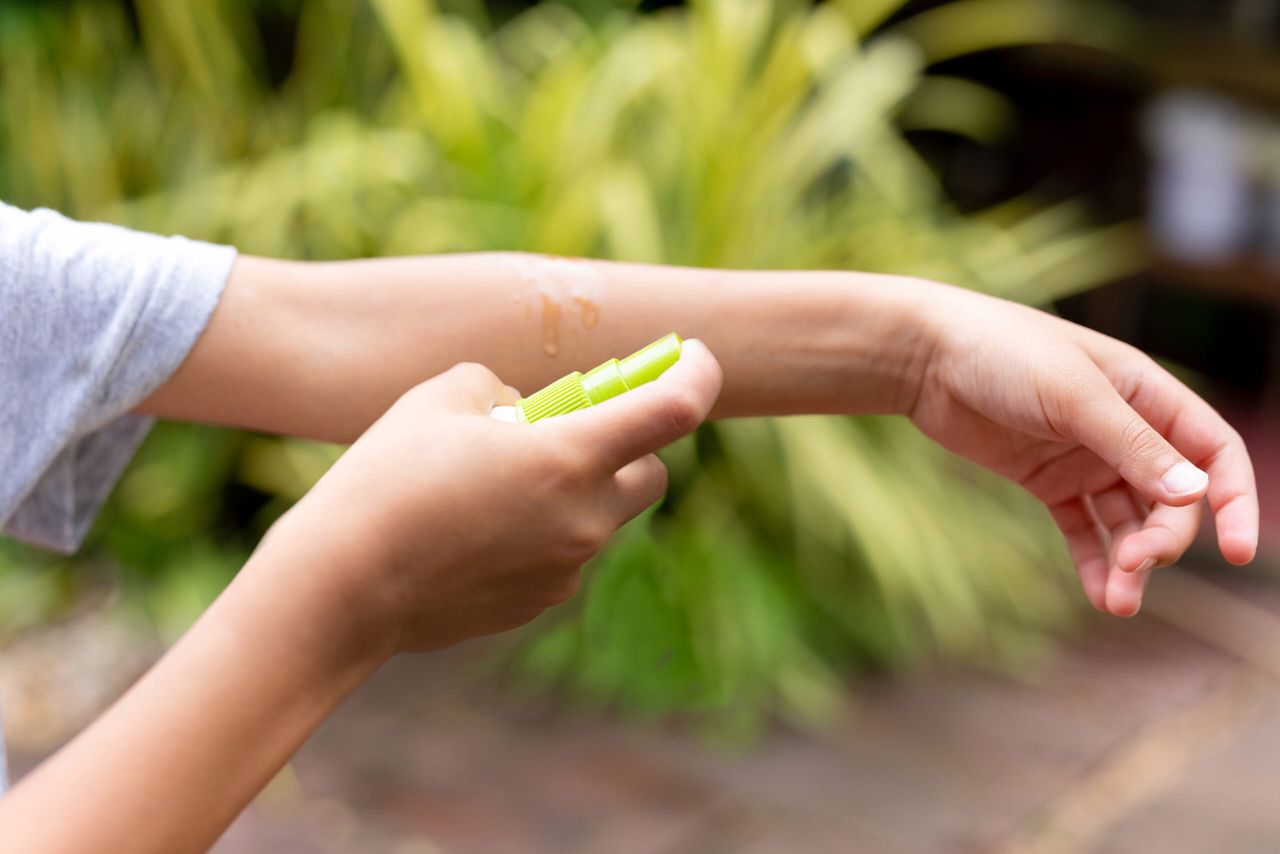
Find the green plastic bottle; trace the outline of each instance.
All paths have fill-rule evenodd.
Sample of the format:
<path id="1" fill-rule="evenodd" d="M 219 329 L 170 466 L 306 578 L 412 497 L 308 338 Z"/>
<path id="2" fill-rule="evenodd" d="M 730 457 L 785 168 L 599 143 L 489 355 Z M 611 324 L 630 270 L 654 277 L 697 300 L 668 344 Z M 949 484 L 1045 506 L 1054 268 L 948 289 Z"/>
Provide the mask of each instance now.
<path id="1" fill-rule="evenodd" d="M 604 401 L 657 378 L 680 358 L 682 341 L 677 334 L 671 333 L 622 360 L 612 359 L 586 373 L 574 372 L 558 380 L 513 406 L 498 406 L 491 411 L 491 417 L 517 423 L 529 423 L 586 408 Z"/>

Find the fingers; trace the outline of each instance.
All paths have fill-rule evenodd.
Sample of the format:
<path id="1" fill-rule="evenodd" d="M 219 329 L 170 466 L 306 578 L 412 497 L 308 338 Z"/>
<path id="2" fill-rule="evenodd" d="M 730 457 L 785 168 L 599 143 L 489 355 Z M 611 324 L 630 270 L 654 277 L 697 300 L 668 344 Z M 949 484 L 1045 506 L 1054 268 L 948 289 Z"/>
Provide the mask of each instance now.
<path id="1" fill-rule="evenodd" d="M 1217 536 L 1221 553 L 1230 563 L 1241 564 L 1251 561 L 1256 552 L 1258 537 L 1258 504 L 1254 470 L 1244 443 L 1238 433 L 1205 401 L 1167 371 L 1145 356 L 1105 338 L 1101 343 L 1092 341 L 1098 357 L 1129 376 L 1128 382 L 1133 389 L 1129 397 L 1135 410 L 1168 438 L 1175 447 L 1208 473 L 1208 500 L 1216 519 Z"/>
<path id="2" fill-rule="evenodd" d="M 1146 517 L 1141 529 L 1128 535 L 1114 546 L 1114 565 L 1124 572 L 1131 573 L 1169 565 L 1177 561 L 1191 544 L 1199 528 L 1202 515 L 1202 503 L 1182 507 L 1156 505 Z"/>
<path id="3" fill-rule="evenodd" d="M 1210 405 L 1165 370 L 1144 357 L 1147 369 L 1134 399 L 1135 408 L 1164 429 L 1173 444 L 1206 469 L 1209 475 L 1208 500 L 1215 517 L 1219 547 L 1224 557 L 1231 563 L 1242 564 L 1251 561 L 1256 552 L 1258 536 L 1258 503 L 1254 470 L 1242 438 Z"/>
<path id="4" fill-rule="evenodd" d="M 1138 612 L 1145 583 L 1146 569 L 1141 573 L 1125 573 L 1116 566 L 1116 550 L 1119 545 L 1141 528 L 1144 514 L 1129 485 L 1123 482 L 1119 482 L 1110 488 L 1092 497 L 1092 506 L 1101 527 L 1105 533 L 1105 541 L 1108 546 L 1108 570 L 1105 591 L 1105 609 L 1116 616 L 1125 617 L 1132 616 Z"/>
<path id="5" fill-rule="evenodd" d="M 1098 610 L 1106 610 L 1105 592 L 1109 569 L 1103 534 L 1095 518 L 1080 498 L 1074 498 L 1049 508 L 1055 522 L 1063 534 L 1084 592 L 1090 603 Z"/>
<path id="6" fill-rule="evenodd" d="M 518 404 L 522 396 L 518 389 L 512 386 L 504 384 L 498 391 L 493 401 L 492 406 L 514 406 Z"/>
<path id="7" fill-rule="evenodd" d="M 1092 450 L 1081 445 L 1068 446 L 1064 444 L 1062 448 L 1052 448 L 1052 455 L 1047 459 L 1034 462 L 1031 472 L 1019 478 L 1021 485 L 1050 507 L 1080 496 L 1097 494 L 1117 482 L 1117 471 L 1097 456 Z"/>
<path id="8" fill-rule="evenodd" d="M 1194 502 L 1204 495 L 1209 484 L 1209 476 L 1186 458 L 1129 405 L 1104 375 L 1095 368 L 1084 380 L 1078 401 L 1067 416 L 1067 428 L 1073 436 L 1109 464 L 1144 497 L 1151 501 L 1173 505 L 1186 505 Z"/>
<path id="9" fill-rule="evenodd" d="M 591 450 L 603 467 L 614 470 L 657 450 L 691 432 L 706 419 L 722 387 L 722 373 L 719 365 L 701 341 L 685 340 L 679 360 L 656 380 L 595 406 L 547 420 L 544 429 L 559 430 L 580 447 Z"/>
<path id="10" fill-rule="evenodd" d="M 1128 485 L 1120 481 L 1090 497 L 1069 499 L 1049 509 L 1064 536 L 1086 596 L 1094 608 L 1124 617 L 1138 613 L 1149 576 L 1154 569 L 1176 562 L 1195 538 L 1201 518 L 1201 503 L 1180 507 L 1157 505 L 1148 513 Z"/>
<path id="11" fill-rule="evenodd" d="M 1220 550 L 1226 560 L 1237 565 L 1246 564 L 1254 558 L 1258 546 L 1259 510 L 1254 470 L 1243 440 L 1210 408 L 1219 444 L 1205 459 L 1210 479 L 1208 494 L 1209 505 L 1215 516 L 1217 536 Z"/>
<path id="12" fill-rule="evenodd" d="M 440 406 L 458 411 L 488 414 L 495 405 L 513 405 L 519 401 L 519 393 L 513 388 L 505 384 L 489 369 L 476 363 L 459 363 L 447 371 L 418 386 L 414 391 L 431 396 Z"/>
<path id="13" fill-rule="evenodd" d="M 1151 574 L 1156 568 L 1171 564 L 1178 560 L 1194 538 L 1201 518 L 1201 502 L 1178 508 L 1159 504 L 1148 514 L 1141 528 L 1135 531 L 1131 525 L 1113 535 L 1111 567 L 1108 578 L 1106 596 L 1107 610 L 1118 616 L 1132 616 L 1139 611 L 1144 593 Z"/>
<path id="14" fill-rule="evenodd" d="M 1106 610 L 1115 616 L 1122 617 L 1131 617 L 1136 615 L 1140 609 L 1143 597 L 1152 569 L 1146 569 L 1130 573 L 1121 571 L 1113 567 L 1108 576 L 1106 587 Z"/>
<path id="15" fill-rule="evenodd" d="M 619 526 L 628 522 L 663 497 L 667 487 L 668 475 L 666 467 L 655 454 L 647 454 L 627 464 L 614 475 L 612 499 L 615 505 Z"/>

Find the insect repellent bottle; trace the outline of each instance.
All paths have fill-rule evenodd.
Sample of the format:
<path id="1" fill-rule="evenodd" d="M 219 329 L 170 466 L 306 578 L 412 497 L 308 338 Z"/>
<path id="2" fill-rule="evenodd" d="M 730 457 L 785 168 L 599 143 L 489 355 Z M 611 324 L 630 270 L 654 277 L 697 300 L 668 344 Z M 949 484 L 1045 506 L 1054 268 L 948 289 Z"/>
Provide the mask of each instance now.
<path id="1" fill-rule="evenodd" d="M 657 378 L 679 359 L 682 341 L 677 334 L 671 333 L 622 360 L 612 359 L 586 373 L 573 372 L 523 400 L 514 406 L 498 406 L 491 410 L 491 417 L 515 423 L 528 423 L 585 408 L 616 396 Z"/>

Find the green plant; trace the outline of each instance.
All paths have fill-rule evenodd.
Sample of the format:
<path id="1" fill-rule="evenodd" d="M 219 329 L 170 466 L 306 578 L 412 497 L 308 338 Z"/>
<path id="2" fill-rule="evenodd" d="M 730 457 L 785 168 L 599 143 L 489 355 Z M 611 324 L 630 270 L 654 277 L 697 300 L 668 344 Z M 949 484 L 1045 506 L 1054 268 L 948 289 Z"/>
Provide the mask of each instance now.
<path id="1" fill-rule="evenodd" d="M 654 15 L 595 9 L 589 20 L 558 4 L 540 4 L 490 31 L 479 13 L 445 13 L 425 0 L 309 0 L 298 4 L 295 63 L 279 87 L 269 85 L 249 5 L 137 0 L 138 39 L 119 7 L 76 2 L 67 17 L 0 11 L 0 191 L 11 201 L 234 243 L 246 252 L 309 258 L 505 249 L 732 267 L 843 267 L 932 277 L 1038 303 L 1111 277 L 1135 263 L 1128 230 L 1089 228 L 1072 204 L 1041 210 L 1025 198 L 976 216 L 956 213 L 902 133 L 902 124 L 990 136 L 1014 118 L 999 92 L 928 73 L 930 60 L 1009 42 L 1060 38 L 1077 31 L 1068 3 L 961 0 L 885 28 L 901 1 L 807 4 L 782 0 L 707 0 Z M 1058 536 L 1026 496 L 939 451 L 900 420 L 824 418 L 717 424 L 671 450 L 672 494 L 590 569 L 586 593 L 534 633 L 517 659 L 522 673 L 640 711 L 696 710 L 751 731 L 774 712 L 809 722 L 825 719 L 849 667 L 898 665 L 928 650 L 1009 661 L 1024 655 L 1044 626 L 1066 614 Z M 266 524 L 315 480 L 338 451 L 300 442 L 173 427 L 159 433 L 126 478 L 95 542 L 155 577 L 178 573 L 196 539 L 201 562 L 235 566 Z"/>

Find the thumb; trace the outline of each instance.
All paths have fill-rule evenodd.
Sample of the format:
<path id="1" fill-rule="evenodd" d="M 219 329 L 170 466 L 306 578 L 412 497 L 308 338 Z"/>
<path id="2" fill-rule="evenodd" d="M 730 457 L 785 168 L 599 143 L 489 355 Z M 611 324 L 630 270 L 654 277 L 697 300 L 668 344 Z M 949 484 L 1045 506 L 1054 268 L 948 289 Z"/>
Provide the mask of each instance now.
<path id="1" fill-rule="evenodd" d="M 461 412 L 471 412 L 487 415 L 495 405 L 514 404 L 519 400 L 519 392 L 504 383 L 488 368 L 476 363 L 460 363 L 418 386 L 419 393 L 430 396 L 439 406 Z"/>
<path id="2" fill-rule="evenodd" d="M 546 420 L 547 429 L 560 430 L 571 441 L 583 448 L 591 448 L 603 468 L 615 471 L 630 462 L 655 451 L 691 432 L 707 417 L 721 390 L 723 377 L 720 365 L 701 341 L 690 338 L 683 343 L 680 359 L 655 380 L 595 406 Z"/>
<path id="3" fill-rule="evenodd" d="M 1182 455 L 1129 404 L 1104 377 L 1099 376 L 1097 394 L 1089 395 L 1095 401 L 1079 411 L 1068 425 L 1074 437 L 1110 465 L 1145 498 L 1166 505 L 1179 506 L 1193 503 L 1205 494 L 1208 484 L 1208 475 Z"/>

